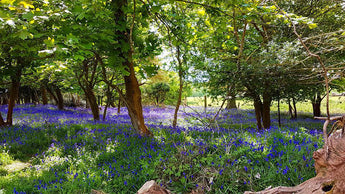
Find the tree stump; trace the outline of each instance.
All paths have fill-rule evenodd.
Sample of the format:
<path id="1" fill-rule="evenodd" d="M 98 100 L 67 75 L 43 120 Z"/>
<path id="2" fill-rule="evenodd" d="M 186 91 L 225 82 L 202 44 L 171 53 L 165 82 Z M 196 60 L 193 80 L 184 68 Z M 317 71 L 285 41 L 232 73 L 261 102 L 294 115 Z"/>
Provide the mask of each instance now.
<path id="1" fill-rule="evenodd" d="M 324 193 L 329 194 L 345 194 L 345 142 L 344 125 L 343 125 L 331 133 L 329 137 L 325 138 L 325 144 L 323 148 L 318 150 L 313 153 L 313 158 L 315 161 L 315 169 L 317 174 L 315 177 L 308 180 L 295 187 L 282 187 L 282 186 L 258 192 L 250 192 L 248 191 L 244 194 L 288 194 L 292 193 L 299 194 L 320 194 Z"/>
<path id="2" fill-rule="evenodd" d="M 147 181 L 137 192 L 137 194 L 173 194 L 170 191 L 161 187 L 153 180 L 149 181 Z"/>

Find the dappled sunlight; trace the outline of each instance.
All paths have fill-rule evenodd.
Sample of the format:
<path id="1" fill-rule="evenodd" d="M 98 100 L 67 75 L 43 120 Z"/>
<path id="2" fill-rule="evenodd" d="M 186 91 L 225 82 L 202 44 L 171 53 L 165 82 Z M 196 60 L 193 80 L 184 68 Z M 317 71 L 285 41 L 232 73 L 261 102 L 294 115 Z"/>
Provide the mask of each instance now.
<path id="1" fill-rule="evenodd" d="M 2 151 L 15 161 L 19 159 L 27 161 L 24 169 L 14 172 L 6 171 L 2 185 L 7 191 L 17 191 L 50 193 L 51 192 L 88 192 L 92 189 L 101 190 L 111 193 L 122 190 L 135 193 L 145 181 L 152 179 L 159 180 L 159 184 L 175 192 L 186 192 L 190 190 L 211 191 L 213 187 L 224 191 L 231 187 L 237 190 L 256 186 L 266 177 L 276 177 L 278 183 L 293 184 L 300 182 L 314 175 L 311 157 L 312 151 L 320 147 L 320 132 L 314 129 L 302 128 L 279 128 L 274 126 L 270 129 L 259 131 L 250 127 L 250 123 L 241 128 L 233 127 L 239 124 L 244 120 L 248 123 L 253 114 L 250 110 L 236 110 L 224 112 L 219 115 L 220 124 L 216 129 L 199 125 L 187 125 L 174 128 L 169 125 L 171 108 L 144 107 L 145 113 L 150 121 L 148 126 L 154 134 L 154 138 L 141 137 L 130 127 L 130 120 L 124 108 L 119 115 L 116 109 L 110 109 L 106 121 L 93 121 L 90 113 L 85 109 L 80 108 L 61 111 L 54 109 L 54 106 L 39 106 L 25 105 L 17 107 L 20 114 L 20 119 L 25 125 L 16 125 L 12 127 L 3 129 L 1 139 Z M 14 182 L 11 186 L 4 186 L 7 180 L 20 174 L 25 178 L 27 183 L 35 186 L 28 188 Z M 181 111 L 181 120 L 195 118 L 186 115 Z M 42 123 L 44 118 L 53 118 Z M 206 113 L 206 117 L 215 116 Z M 285 179 L 287 173 L 291 179 Z"/>

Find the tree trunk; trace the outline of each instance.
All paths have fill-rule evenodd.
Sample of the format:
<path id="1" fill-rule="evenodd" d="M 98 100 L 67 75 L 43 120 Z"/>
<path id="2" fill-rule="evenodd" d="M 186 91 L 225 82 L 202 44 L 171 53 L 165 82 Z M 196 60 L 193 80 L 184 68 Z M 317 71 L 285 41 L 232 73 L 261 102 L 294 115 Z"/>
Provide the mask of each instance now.
<path id="1" fill-rule="evenodd" d="M 33 102 L 35 105 L 38 104 L 39 104 L 39 97 L 38 92 L 35 88 L 33 94 L 32 98 Z"/>
<path id="2" fill-rule="evenodd" d="M 181 47 L 177 46 L 177 59 L 179 66 L 178 65 L 179 74 L 178 72 L 179 78 L 179 90 L 177 102 L 175 107 L 173 123 L 173 124 L 174 129 L 177 125 L 177 116 L 181 103 L 182 99 L 183 83 L 183 75 L 182 62 L 180 56 L 180 48 Z M 205 111 L 206 113 L 206 108 Z"/>
<path id="3" fill-rule="evenodd" d="M 231 87 L 228 91 L 227 97 L 228 95 L 229 99 L 227 100 L 227 104 L 226 109 L 237 109 L 236 102 L 236 96 L 233 91 L 230 90 L 232 90 Z"/>
<path id="4" fill-rule="evenodd" d="M 130 71 L 130 75 L 124 77 L 125 81 L 126 95 L 127 107 L 129 115 L 131 119 L 132 124 L 135 130 L 139 132 L 143 135 L 147 135 L 151 136 L 152 134 L 148 129 L 145 124 L 142 110 L 141 97 L 141 93 L 138 82 L 135 76 L 134 67 L 132 63 L 128 61 L 128 63 L 126 64 Z"/>
<path id="5" fill-rule="evenodd" d="M 263 105 L 259 96 L 255 96 L 254 99 L 254 106 L 256 118 L 257 123 L 257 127 L 260 131 L 262 128 L 262 124 L 261 120 L 262 121 Z"/>
<path id="6" fill-rule="evenodd" d="M 119 43 L 124 44 L 123 46 L 115 49 L 119 55 L 122 60 L 122 65 L 126 68 L 130 75 L 124 76 L 126 93 L 125 98 L 129 116 L 130 116 L 133 128 L 143 135 L 147 135 L 152 136 L 152 133 L 148 129 L 145 124 L 142 109 L 141 97 L 141 93 L 137 79 L 135 75 L 134 66 L 132 59 L 133 52 L 131 38 L 131 29 L 128 28 L 126 15 L 123 10 L 127 5 L 127 0 L 114 0 L 110 3 L 112 3 L 115 25 L 115 34 L 116 38 Z M 123 47 L 126 46 L 130 48 L 127 52 Z"/>
<path id="7" fill-rule="evenodd" d="M 321 116 L 321 103 L 312 103 L 313 109 L 313 115 L 314 117 L 318 117 Z"/>
<path id="8" fill-rule="evenodd" d="M 60 104 L 59 103 L 59 100 L 56 94 L 55 94 L 53 89 L 51 89 L 56 87 L 54 86 L 50 86 L 52 87 L 47 86 L 46 89 L 46 90 L 50 95 L 51 99 L 54 99 L 56 105 Z M 56 92 L 56 89 L 55 90 Z"/>
<path id="9" fill-rule="evenodd" d="M 73 94 L 71 92 L 70 96 L 71 95 L 72 106 L 77 107 L 77 103 L 75 98 Z"/>
<path id="10" fill-rule="evenodd" d="M 269 94 L 271 93 L 265 92 L 264 91 L 263 98 L 262 113 L 262 117 L 263 125 L 264 129 L 269 129 L 271 124 L 270 115 L 270 107 L 272 99 L 271 95 Z"/>
<path id="11" fill-rule="evenodd" d="M 0 113 L 0 127 L 7 125 L 6 124 L 3 119 L 1 112 Z"/>
<path id="12" fill-rule="evenodd" d="M 277 109 L 278 115 L 278 126 L 281 127 L 281 116 L 280 103 L 280 98 L 278 95 L 278 105 Z"/>
<path id="13" fill-rule="evenodd" d="M 231 98 L 227 100 L 227 104 L 226 109 L 237 109 L 236 100 L 236 98 L 234 97 L 229 97 Z"/>
<path id="14" fill-rule="evenodd" d="M 119 115 L 121 111 L 121 98 L 119 97 L 118 101 L 117 110 L 117 114 Z"/>
<path id="15" fill-rule="evenodd" d="M 57 86 L 55 86 L 55 90 L 57 99 L 57 105 L 59 110 L 63 110 L 64 109 L 64 105 L 63 96 L 59 87 Z"/>
<path id="16" fill-rule="evenodd" d="M 93 116 L 94 120 L 100 120 L 99 107 L 98 109 L 97 99 L 95 95 L 94 94 L 93 89 L 88 86 L 86 86 L 85 91 L 84 91 L 88 102 L 90 106 Z"/>
<path id="17" fill-rule="evenodd" d="M 288 100 L 289 111 L 290 119 L 294 119 L 293 110 L 290 100 L 290 97 Z"/>
<path id="18" fill-rule="evenodd" d="M 321 103 L 322 99 L 320 95 L 318 94 L 317 93 L 314 97 L 314 99 L 312 99 L 313 115 L 314 117 L 318 117 L 321 116 Z"/>
<path id="19" fill-rule="evenodd" d="M 6 125 L 10 125 L 10 127 L 13 123 L 13 111 L 15 104 L 16 101 L 18 97 L 20 84 L 21 70 L 21 68 L 19 68 L 16 73 L 14 77 L 12 78 L 12 82 L 10 90 L 10 95 L 9 99 L 8 108 L 7 118 Z"/>
<path id="20" fill-rule="evenodd" d="M 297 119 L 297 114 L 296 101 L 294 97 L 292 99 L 293 103 L 294 113 L 294 118 Z"/>
<path id="21" fill-rule="evenodd" d="M 103 116 L 102 120 L 105 121 L 107 112 L 107 109 L 110 104 L 110 101 L 108 100 L 104 108 L 103 115 Z"/>

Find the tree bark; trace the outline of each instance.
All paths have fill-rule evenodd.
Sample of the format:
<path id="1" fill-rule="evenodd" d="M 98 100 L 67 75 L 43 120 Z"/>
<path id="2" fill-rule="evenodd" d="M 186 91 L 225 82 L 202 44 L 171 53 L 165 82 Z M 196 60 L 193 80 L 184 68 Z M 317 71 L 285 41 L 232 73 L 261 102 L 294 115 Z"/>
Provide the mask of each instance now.
<path id="1" fill-rule="evenodd" d="M 294 118 L 297 119 L 297 114 L 296 101 L 294 97 L 292 99 L 293 103 L 294 113 Z"/>
<path id="2" fill-rule="evenodd" d="M 84 91 L 88 102 L 90 106 L 93 116 L 94 120 L 100 120 L 99 108 L 98 107 L 97 100 L 96 96 L 95 96 L 93 91 L 91 87 L 86 86 L 85 91 Z"/>
<path id="3" fill-rule="evenodd" d="M 228 94 L 226 95 L 230 98 L 227 100 L 227 104 L 226 109 L 237 109 L 236 100 L 236 96 L 234 92 L 233 93 L 231 86 L 229 90 L 228 89 Z"/>
<path id="4" fill-rule="evenodd" d="M 278 95 L 278 105 L 277 109 L 278 115 L 278 126 L 281 127 L 281 116 L 280 103 L 280 98 Z"/>
<path id="5" fill-rule="evenodd" d="M 290 119 L 294 119 L 293 110 L 290 99 L 289 97 L 288 101 L 289 111 Z"/>
<path id="6" fill-rule="evenodd" d="M 7 118 L 6 125 L 13 125 L 13 111 L 15 104 L 16 101 L 18 97 L 19 92 L 20 82 L 21 72 L 22 74 L 21 68 L 18 68 L 18 69 L 12 79 L 12 82 L 10 90 L 10 95 L 9 99 L 8 108 Z"/>
<path id="7" fill-rule="evenodd" d="M 262 117 L 263 125 L 264 129 L 269 129 L 271 124 L 270 113 L 270 107 L 272 99 L 271 94 L 268 92 L 264 92 L 263 95 L 262 113 Z"/>
<path id="8" fill-rule="evenodd" d="M 103 116 L 102 120 L 105 121 L 108 107 L 110 106 L 112 97 L 112 92 L 110 90 L 110 86 L 107 86 L 106 96 L 107 98 L 106 104 L 104 108 L 103 115 Z"/>
<path id="9" fill-rule="evenodd" d="M 254 96 L 253 101 L 254 99 L 254 106 L 256 118 L 257 123 L 257 127 L 260 131 L 262 128 L 262 119 L 263 105 L 261 100 L 259 96 L 257 95 L 258 96 Z"/>
<path id="10" fill-rule="evenodd" d="M 173 123 L 173 124 L 174 129 L 177 125 L 177 116 L 181 103 L 182 99 L 183 83 L 183 75 L 182 62 L 180 56 L 181 55 L 180 51 L 180 47 L 178 45 L 177 48 L 177 56 L 176 56 L 178 63 L 179 66 L 178 67 L 179 73 L 178 71 L 179 79 L 179 90 L 177 102 L 175 107 Z M 206 109 L 205 107 L 205 111 L 206 113 Z"/>
<path id="11" fill-rule="evenodd" d="M 316 117 L 314 116 L 318 117 L 321 116 L 321 103 L 312 103 L 313 111 L 313 116 Z"/>
<path id="12" fill-rule="evenodd" d="M 55 90 L 57 99 L 57 105 L 59 110 L 63 110 L 64 108 L 64 102 L 62 93 L 59 87 L 57 86 L 55 86 Z"/>
<path id="13" fill-rule="evenodd" d="M 1 112 L 0 113 L 0 127 L 3 126 L 7 125 L 6 124 L 3 119 Z"/>
<path id="14" fill-rule="evenodd" d="M 57 95 L 55 95 L 54 90 L 52 88 L 56 87 L 54 86 L 53 85 L 51 89 L 51 87 L 47 86 L 46 89 L 46 90 L 50 95 L 51 98 L 49 99 L 54 99 L 56 105 L 60 104 L 59 103 L 59 101 Z"/>
<path id="15" fill-rule="evenodd" d="M 120 47 L 115 49 L 119 55 L 122 60 L 122 64 L 130 74 L 124 77 L 126 93 L 125 96 L 126 104 L 133 128 L 137 131 L 142 135 L 152 136 L 152 133 L 148 129 L 145 124 L 142 109 L 141 97 L 141 93 L 137 79 L 135 75 L 134 64 L 132 59 L 133 49 L 131 33 L 133 29 L 129 29 L 127 22 L 127 17 L 123 10 L 128 4 L 126 0 L 112 0 L 112 4 L 114 19 L 116 25 L 115 30 L 115 36 L 119 43 L 131 48 L 126 51 L 125 49 Z"/>
<path id="16" fill-rule="evenodd" d="M 314 99 L 312 99 L 313 115 L 314 117 L 318 117 L 321 116 L 321 103 L 322 99 L 320 95 L 318 94 L 317 93 L 314 97 Z"/>

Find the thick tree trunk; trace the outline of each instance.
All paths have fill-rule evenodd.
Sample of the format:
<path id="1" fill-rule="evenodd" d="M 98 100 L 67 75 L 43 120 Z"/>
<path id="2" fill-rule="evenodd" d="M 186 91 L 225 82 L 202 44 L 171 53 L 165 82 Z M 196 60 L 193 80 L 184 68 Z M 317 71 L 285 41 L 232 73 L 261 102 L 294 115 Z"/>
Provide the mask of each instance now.
<path id="1" fill-rule="evenodd" d="M 254 99 L 254 106 L 256 118 L 257 123 L 257 127 L 260 131 L 262 128 L 262 119 L 263 105 L 261 100 L 259 96 L 255 96 Z"/>
<path id="2" fill-rule="evenodd" d="M 132 48 L 133 46 L 131 40 L 131 29 L 128 28 L 126 15 L 123 9 L 127 6 L 127 0 L 113 0 L 112 5 L 115 23 L 117 25 L 115 28 L 115 34 L 117 41 L 131 49 L 127 51 L 122 48 L 116 48 L 119 54 L 123 61 L 122 64 L 126 68 L 130 75 L 124 76 L 126 93 L 125 98 L 128 111 L 134 129 L 138 131 L 140 134 L 152 136 L 152 133 L 148 129 L 145 124 L 142 109 L 141 97 L 141 93 L 137 79 L 135 75 L 134 66 L 132 59 L 133 50 Z"/>
<path id="3" fill-rule="evenodd" d="M 321 116 L 321 103 L 322 99 L 320 95 L 318 94 L 316 94 L 312 100 L 313 114 L 314 117 L 318 117 Z"/>
<path id="4" fill-rule="evenodd" d="M 94 120 L 100 120 L 99 108 L 98 107 L 97 100 L 96 96 L 95 96 L 93 91 L 92 88 L 91 88 L 87 86 L 84 92 L 85 92 L 86 97 L 91 109 L 93 116 Z"/>
<path id="5" fill-rule="evenodd" d="M 174 129 L 177 125 L 177 116 L 181 103 L 182 99 L 183 83 L 183 74 L 182 63 L 180 53 L 181 55 L 179 46 L 177 46 L 177 57 L 179 73 L 178 72 L 179 78 L 179 92 L 177 102 L 175 107 L 173 123 L 172 122 Z M 206 113 L 206 109 L 205 107 L 205 111 Z M 205 103 L 206 105 L 206 102 Z"/>
<path id="6" fill-rule="evenodd" d="M 126 64 L 130 71 L 130 75 L 124 77 L 125 81 L 126 95 L 126 99 L 128 106 L 128 112 L 131 119 L 132 124 L 135 130 L 139 131 L 142 135 L 147 135 L 151 136 L 152 134 L 148 129 L 145 124 L 142 110 L 141 97 L 141 93 L 138 82 L 135 76 L 134 68 L 133 63 L 129 62 Z"/>
<path id="7" fill-rule="evenodd" d="M 38 91 L 35 89 L 34 89 L 32 97 L 32 103 L 36 105 L 37 104 L 39 104 L 39 98 Z"/>
<path id="8" fill-rule="evenodd" d="M 59 103 L 58 97 L 53 93 L 55 92 L 51 89 L 52 88 L 48 86 L 47 85 L 46 90 L 49 94 L 50 95 L 50 99 L 53 99 L 54 100 L 56 105 L 60 104 Z"/>
<path id="9" fill-rule="evenodd" d="M 62 93 L 59 87 L 57 86 L 55 86 L 55 90 L 57 99 L 57 105 L 59 110 L 63 110 L 64 108 L 64 102 Z"/>
<path id="10" fill-rule="evenodd" d="M 262 117 L 263 125 L 264 129 L 269 129 L 271 124 L 270 113 L 270 107 L 272 99 L 271 95 L 269 94 L 271 93 L 265 92 L 264 91 L 263 98 L 262 113 Z"/>
<path id="11" fill-rule="evenodd" d="M 227 100 L 227 104 L 226 109 L 237 109 L 236 101 L 236 97 L 229 97 L 231 98 Z"/>
<path id="12" fill-rule="evenodd" d="M 313 115 L 314 117 L 318 117 L 321 116 L 321 103 L 315 102 L 317 103 L 312 103 L 313 111 Z"/>
<path id="13" fill-rule="evenodd" d="M 230 88 L 227 95 L 229 97 L 227 101 L 227 104 L 226 109 L 237 109 L 236 100 L 236 96 L 234 92 L 233 92 L 231 88 Z"/>

